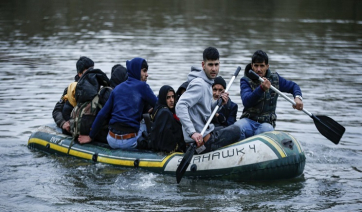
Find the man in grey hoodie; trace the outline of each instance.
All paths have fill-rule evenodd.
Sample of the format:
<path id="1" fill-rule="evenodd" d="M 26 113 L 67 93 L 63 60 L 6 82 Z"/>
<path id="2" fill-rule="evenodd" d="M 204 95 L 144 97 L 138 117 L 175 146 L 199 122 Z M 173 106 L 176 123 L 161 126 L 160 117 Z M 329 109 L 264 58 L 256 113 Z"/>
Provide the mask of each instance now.
<path id="1" fill-rule="evenodd" d="M 198 69 L 194 67 L 191 67 L 191 71 L 188 76 L 188 80 L 189 84 L 185 92 L 180 98 L 176 106 L 176 113 L 182 124 L 182 128 L 185 141 L 188 143 L 196 142 L 198 148 L 197 153 L 204 153 L 209 152 L 238 141 L 241 135 L 240 128 L 234 125 L 231 125 L 225 128 L 218 130 L 214 130 L 214 125 L 210 124 L 204 134 L 202 136 L 200 133 L 211 115 L 212 111 L 216 105 L 216 101 L 213 105 L 212 85 L 219 72 L 219 53 L 217 49 L 213 47 L 209 47 L 204 50 L 203 54 L 202 69 Z M 225 92 L 220 96 L 223 100 L 223 104 L 227 104 L 229 93 Z"/>

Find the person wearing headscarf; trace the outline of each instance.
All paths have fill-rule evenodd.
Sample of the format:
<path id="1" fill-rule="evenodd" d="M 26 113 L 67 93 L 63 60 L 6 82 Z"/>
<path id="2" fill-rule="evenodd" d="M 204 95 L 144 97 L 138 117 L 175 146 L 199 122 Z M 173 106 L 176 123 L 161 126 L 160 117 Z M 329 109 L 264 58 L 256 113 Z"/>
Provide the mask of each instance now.
<path id="1" fill-rule="evenodd" d="M 176 151 L 185 152 L 186 144 L 183 137 L 182 126 L 178 118 L 175 113 L 175 104 L 176 106 L 175 97 L 175 91 L 171 86 L 165 85 L 160 88 L 157 102 L 155 107 L 151 115 L 151 119 L 153 122 L 151 129 L 150 136 L 150 146 L 152 150 L 156 151 L 160 151 L 168 153 Z"/>

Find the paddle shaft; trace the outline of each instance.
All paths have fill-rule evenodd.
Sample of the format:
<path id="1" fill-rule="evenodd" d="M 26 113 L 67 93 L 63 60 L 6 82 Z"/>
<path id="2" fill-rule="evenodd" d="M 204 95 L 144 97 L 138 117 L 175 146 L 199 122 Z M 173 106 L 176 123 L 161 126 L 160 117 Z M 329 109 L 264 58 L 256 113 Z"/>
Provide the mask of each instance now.
<path id="1" fill-rule="evenodd" d="M 196 146 L 196 142 L 192 142 L 187 150 L 176 171 L 176 179 L 178 184 L 181 180 L 189 165 L 191 160 L 193 157 L 195 150 L 197 151 Z M 218 103 L 208 120 L 201 132 L 202 137 L 203 136 L 213 117 L 216 113 L 222 102 L 220 98 L 218 101 Z M 241 67 L 237 67 L 237 68 L 232 78 L 227 86 L 226 91 L 227 92 L 235 79 L 238 75 L 241 69 Z M 201 147 L 205 148 L 204 145 Z"/>
<path id="2" fill-rule="evenodd" d="M 276 92 L 288 101 L 293 105 L 295 106 L 296 104 L 294 101 L 287 96 L 272 85 L 269 87 L 274 91 Z M 302 111 L 311 117 L 314 115 L 308 111 L 307 110 L 303 108 Z M 252 73 L 253 73 L 257 76 L 258 76 L 259 81 L 264 82 L 264 81 L 265 80 L 260 77 L 256 73 L 252 71 Z M 250 71 L 249 73 L 251 73 Z"/>
<path id="3" fill-rule="evenodd" d="M 207 122 L 201 132 L 202 137 L 205 132 L 207 128 L 211 122 L 214 116 L 218 110 L 220 106 L 222 101 L 220 101 L 216 106 L 213 111 Z M 228 84 L 226 88 L 225 92 L 229 92 L 228 91 L 236 77 L 237 77 L 238 74 L 241 69 L 241 67 L 238 67 L 236 71 Z"/>
<path id="4" fill-rule="evenodd" d="M 345 131 L 345 128 L 337 122 L 330 118 L 326 116 L 321 115 L 317 116 L 314 115 L 308 111 L 304 109 L 302 109 L 302 111 L 312 118 L 319 132 L 334 143 L 338 144 Z M 270 88 L 286 99 L 288 101 L 294 105 L 296 105 L 296 104 L 293 100 L 289 98 L 283 93 L 271 85 L 271 87 Z M 253 75 L 259 79 L 259 81 L 264 82 L 264 80 L 252 70 L 249 70 L 249 74 Z"/>

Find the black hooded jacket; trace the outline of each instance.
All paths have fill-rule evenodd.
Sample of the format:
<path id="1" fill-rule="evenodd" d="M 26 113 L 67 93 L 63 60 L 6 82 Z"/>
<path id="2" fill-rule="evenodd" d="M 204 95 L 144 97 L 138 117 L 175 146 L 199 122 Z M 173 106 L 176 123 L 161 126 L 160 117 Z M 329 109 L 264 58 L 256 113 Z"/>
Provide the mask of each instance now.
<path id="1" fill-rule="evenodd" d="M 67 101 L 64 100 L 64 97 L 67 93 L 68 86 L 64 90 L 63 94 L 60 99 L 56 104 L 52 112 L 52 116 L 57 126 L 61 128 L 65 122 L 69 120 L 71 111 L 72 111 L 73 108 L 74 107 L 69 104 L 65 104 Z M 79 79 L 79 76 L 77 75 L 75 75 L 74 79 L 76 83 Z M 68 115 L 64 117 L 62 116 L 64 115 L 63 111 L 69 111 Z M 64 130 L 62 130 L 64 134 L 70 134 L 70 133 Z"/>
<path id="2" fill-rule="evenodd" d="M 153 123 L 151 128 L 150 139 L 150 144 L 152 149 L 156 151 L 162 151 L 168 153 L 174 151 L 185 151 L 186 147 L 184 140 L 182 131 L 182 127 L 180 121 L 176 119 L 175 109 L 170 109 L 167 107 L 166 98 L 168 92 L 171 91 L 175 92 L 172 87 L 166 85 L 161 87 L 160 92 L 159 90 L 158 100 L 151 116 Z"/>
<path id="3" fill-rule="evenodd" d="M 186 90 L 189 84 L 189 82 L 187 81 L 181 84 L 181 85 L 176 92 L 176 97 L 174 98 L 179 99 L 182 94 L 181 95 L 182 90 Z"/>

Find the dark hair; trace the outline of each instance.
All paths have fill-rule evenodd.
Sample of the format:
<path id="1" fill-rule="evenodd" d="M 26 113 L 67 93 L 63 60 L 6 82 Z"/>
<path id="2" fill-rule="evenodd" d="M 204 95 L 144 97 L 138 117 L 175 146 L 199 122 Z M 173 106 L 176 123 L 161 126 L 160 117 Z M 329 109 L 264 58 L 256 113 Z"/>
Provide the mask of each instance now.
<path id="1" fill-rule="evenodd" d="M 76 64 L 77 72 L 77 73 L 81 73 L 82 72 L 86 69 L 90 69 L 89 68 L 94 66 L 94 63 L 90 58 L 83 56 L 79 58 Z"/>
<path id="2" fill-rule="evenodd" d="M 265 62 L 265 64 L 268 64 L 268 56 L 265 52 L 261 50 L 258 50 L 253 54 L 252 59 L 252 63 L 261 63 Z"/>
<path id="3" fill-rule="evenodd" d="M 143 60 L 141 67 L 141 69 L 146 68 L 148 71 L 148 65 L 146 60 Z"/>
<path id="4" fill-rule="evenodd" d="M 209 47 L 205 49 L 203 53 L 203 61 L 207 62 L 205 61 L 209 60 L 218 60 L 219 58 L 219 53 L 217 49 L 213 47 Z"/>

